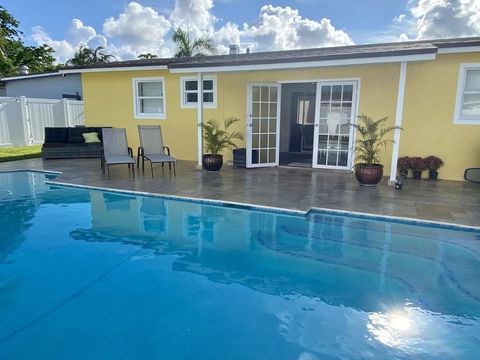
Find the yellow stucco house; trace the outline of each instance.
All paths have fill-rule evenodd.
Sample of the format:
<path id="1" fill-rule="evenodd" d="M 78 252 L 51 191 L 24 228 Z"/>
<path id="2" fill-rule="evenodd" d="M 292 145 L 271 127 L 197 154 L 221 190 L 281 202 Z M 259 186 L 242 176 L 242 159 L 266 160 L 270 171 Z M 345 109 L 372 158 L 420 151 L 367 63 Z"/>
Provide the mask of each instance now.
<path id="1" fill-rule="evenodd" d="M 234 116 L 241 118 L 238 127 L 245 135 L 247 167 L 256 167 L 286 165 L 350 171 L 353 166 L 355 133 L 349 124 L 356 121 L 357 114 L 367 114 L 375 118 L 388 116 L 391 124 L 401 125 L 405 131 L 395 133 L 395 144 L 387 148 L 381 160 L 392 182 L 396 176 L 396 163 L 399 156 L 439 156 L 446 163 L 439 173 L 442 179 L 462 180 L 465 167 L 480 167 L 480 38 L 466 38 L 379 44 L 242 54 L 234 47 L 229 55 L 192 57 L 194 58 L 134 60 L 62 69 L 63 73 L 81 72 L 87 126 L 109 126 L 126 128 L 129 142 L 134 149 L 138 146 L 137 124 L 161 124 L 166 144 L 177 159 L 201 161 L 202 149 L 201 131 L 203 122 L 212 118 L 219 120 Z M 231 153 L 227 153 L 224 158 L 231 159 Z"/>

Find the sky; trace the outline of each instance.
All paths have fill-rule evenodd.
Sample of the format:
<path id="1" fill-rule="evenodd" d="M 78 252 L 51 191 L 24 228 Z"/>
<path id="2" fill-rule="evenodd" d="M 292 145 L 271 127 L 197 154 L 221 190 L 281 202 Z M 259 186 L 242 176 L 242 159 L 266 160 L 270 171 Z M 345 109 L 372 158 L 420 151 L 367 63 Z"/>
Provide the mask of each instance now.
<path id="1" fill-rule="evenodd" d="M 63 62 L 70 58 L 83 43 L 91 47 L 103 46 L 120 60 L 136 58 L 140 54 L 150 52 L 162 57 L 168 57 L 174 55 L 175 47 L 171 40 L 172 30 L 180 26 L 187 28 L 192 36 L 206 35 L 213 38 L 217 45 L 220 53 L 227 53 L 229 44 L 238 44 L 242 52 L 248 48 L 252 51 L 285 50 L 292 49 L 369 43 L 470 36 L 480 36 L 480 0 L 301 0 L 279 1 L 257 0 L 138 0 L 134 1 L 100 0 L 62 1 L 50 0 L 2 0 L 2 5 L 20 21 L 20 27 L 24 34 L 24 41 L 30 45 L 49 44 L 55 51 L 58 62 Z"/>

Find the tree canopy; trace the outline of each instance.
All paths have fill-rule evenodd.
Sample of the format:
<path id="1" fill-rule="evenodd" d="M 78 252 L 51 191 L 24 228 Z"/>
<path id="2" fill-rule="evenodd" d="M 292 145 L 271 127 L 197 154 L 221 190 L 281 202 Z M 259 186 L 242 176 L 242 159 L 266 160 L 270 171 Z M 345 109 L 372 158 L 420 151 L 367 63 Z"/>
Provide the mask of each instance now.
<path id="1" fill-rule="evenodd" d="M 89 48 L 87 45 L 82 45 L 75 53 L 73 57 L 66 62 L 66 66 L 75 66 L 88 65 L 102 63 L 107 63 L 116 60 L 115 56 L 105 53 L 105 47 L 99 46 L 94 49 Z"/>
<path id="2" fill-rule="evenodd" d="M 18 74 L 20 66 L 27 65 L 31 73 L 50 71 L 56 70 L 54 54 L 54 50 L 46 44 L 39 46 L 27 46 L 22 42 L 23 34 L 19 28 L 20 23 L 2 6 L 0 6 L 0 76 L 6 76 Z"/>
<path id="3" fill-rule="evenodd" d="M 139 59 L 155 59 L 159 57 L 155 54 L 149 53 L 143 53 L 145 54 L 141 54 L 136 57 Z"/>
<path id="4" fill-rule="evenodd" d="M 215 54 L 217 51 L 216 45 L 211 38 L 206 36 L 202 36 L 192 39 L 190 39 L 189 33 L 180 27 L 174 31 L 172 39 L 177 46 L 177 50 L 174 57 L 188 57 L 202 55 L 208 55 Z"/>

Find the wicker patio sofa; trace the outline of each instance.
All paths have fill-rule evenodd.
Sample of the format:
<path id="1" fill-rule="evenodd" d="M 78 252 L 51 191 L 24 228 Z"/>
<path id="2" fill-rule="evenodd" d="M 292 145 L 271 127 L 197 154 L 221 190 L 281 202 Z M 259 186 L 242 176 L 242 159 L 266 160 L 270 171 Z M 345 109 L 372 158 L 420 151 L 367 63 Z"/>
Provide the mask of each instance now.
<path id="1" fill-rule="evenodd" d="M 102 140 L 102 127 L 77 127 L 73 128 L 59 127 L 45 127 L 45 139 L 42 148 L 42 159 L 56 159 L 79 158 L 101 158 L 101 143 L 85 143 L 82 133 L 86 133 L 97 132 L 100 140 Z"/>

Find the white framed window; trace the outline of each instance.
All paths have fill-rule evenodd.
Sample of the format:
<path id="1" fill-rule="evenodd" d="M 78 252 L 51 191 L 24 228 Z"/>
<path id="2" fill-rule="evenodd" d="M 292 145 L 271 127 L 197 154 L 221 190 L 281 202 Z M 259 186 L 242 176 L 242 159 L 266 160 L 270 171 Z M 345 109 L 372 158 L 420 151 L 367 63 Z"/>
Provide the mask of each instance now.
<path id="1" fill-rule="evenodd" d="M 457 91 L 454 119 L 454 124 L 475 124 L 480 125 L 480 63 L 472 63 L 470 64 L 461 64 L 460 67 Z"/>
<path id="2" fill-rule="evenodd" d="M 192 77 L 181 77 L 180 80 L 181 84 L 180 88 L 181 94 L 181 108 L 196 108 L 198 100 L 198 77 L 194 76 Z M 203 104 L 205 108 L 216 108 L 217 104 L 217 80 L 215 75 L 208 76 L 203 76 Z"/>
<path id="3" fill-rule="evenodd" d="M 133 78 L 134 109 L 134 117 L 137 119 L 166 119 L 165 82 L 164 77 L 149 77 L 147 78 Z"/>

